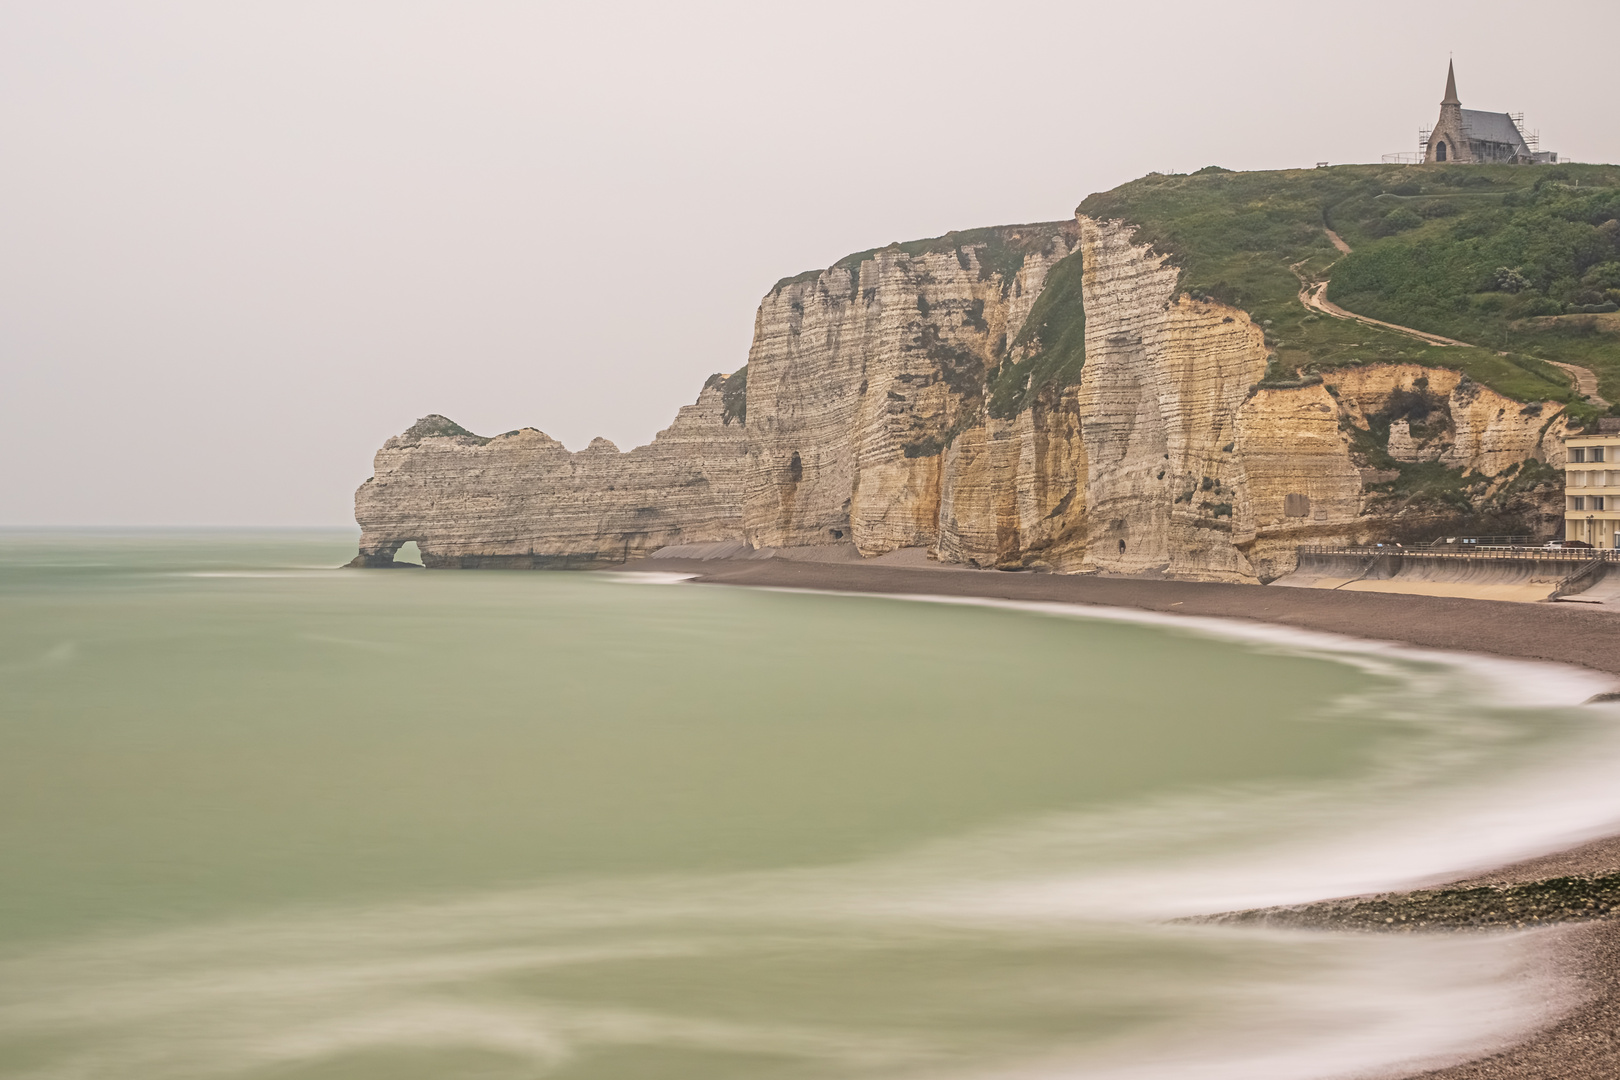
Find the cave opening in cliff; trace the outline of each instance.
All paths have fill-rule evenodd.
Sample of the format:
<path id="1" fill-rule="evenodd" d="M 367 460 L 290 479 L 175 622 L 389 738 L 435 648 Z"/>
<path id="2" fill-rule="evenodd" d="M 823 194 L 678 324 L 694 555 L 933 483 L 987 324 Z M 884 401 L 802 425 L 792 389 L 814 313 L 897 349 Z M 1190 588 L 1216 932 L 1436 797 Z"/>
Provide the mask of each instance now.
<path id="1" fill-rule="evenodd" d="M 788 465 L 788 473 L 790 482 L 797 483 L 802 480 L 803 472 L 803 467 L 800 453 L 796 451 L 791 454 Z"/>

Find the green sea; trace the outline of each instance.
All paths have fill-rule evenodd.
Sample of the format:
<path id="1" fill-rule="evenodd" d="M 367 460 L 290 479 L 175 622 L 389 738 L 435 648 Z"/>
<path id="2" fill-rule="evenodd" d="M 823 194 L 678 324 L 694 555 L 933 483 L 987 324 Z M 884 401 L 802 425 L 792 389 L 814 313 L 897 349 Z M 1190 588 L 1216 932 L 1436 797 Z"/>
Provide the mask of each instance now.
<path id="1" fill-rule="evenodd" d="M 707 587 L 657 573 L 366 571 L 336 569 L 354 553 L 353 532 L 12 532 L 0 533 L 0 1076 L 46 1080 L 438 1080 L 724 1080 L 1326 1077 L 1443 1058 L 1534 1024 L 1525 1003 L 1566 993 L 1536 967 L 1537 935 L 1353 935 L 1197 926 L 1177 917 L 1426 882 L 1605 831 L 1620 815 L 1616 710 L 1577 704 L 1599 687 L 1569 669 L 1427 655 L 1268 628 L 1080 609 Z"/>

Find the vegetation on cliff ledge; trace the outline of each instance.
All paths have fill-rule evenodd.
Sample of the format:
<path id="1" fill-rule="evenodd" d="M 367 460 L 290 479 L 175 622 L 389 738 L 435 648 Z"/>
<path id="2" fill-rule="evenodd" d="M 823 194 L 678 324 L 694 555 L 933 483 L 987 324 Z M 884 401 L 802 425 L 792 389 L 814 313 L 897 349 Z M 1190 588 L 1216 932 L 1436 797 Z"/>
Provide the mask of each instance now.
<path id="1" fill-rule="evenodd" d="M 453 421 L 439 414 L 431 414 L 420 419 L 410 428 L 399 437 L 408 444 L 413 444 L 425 438 L 438 437 L 457 437 L 474 441 L 480 445 L 488 444 L 493 439 L 474 434 Z"/>
<path id="2" fill-rule="evenodd" d="M 1085 316 L 1082 287 L 1084 267 L 1078 250 L 1053 266 L 1009 352 L 992 374 L 987 385 L 988 413 L 996 418 L 1010 418 L 1043 398 L 1079 382 L 1085 360 Z"/>
<path id="3" fill-rule="evenodd" d="M 844 270 L 850 274 L 850 290 L 853 295 L 859 287 L 861 265 L 883 253 L 893 253 L 911 256 L 952 253 L 963 270 L 975 267 L 982 282 L 998 274 L 1004 291 L 1010 289 L 1029 251 L 1050 255 L 1061 237 L 1074 235 L 1077 227 L 1073 221 L 1058 221 L 951 231 L 941 236 L 891 244 L 846 255 L 827 269 L 810 270 L 779 280 L 771 290 L 775 294 L 792 285 L 815 282 L 824 274 L 834 270 Z"/>
<path id="4" fill-rule="evenodd" d="M 719 388 L 722 395 L 722 423 L 728 425 L 735 420 L 741 424 L 746 424 L 746 408 L 747 364 L 729 376 L 722 373 L 711 375 L 705 384 L 705 389 Z"/>

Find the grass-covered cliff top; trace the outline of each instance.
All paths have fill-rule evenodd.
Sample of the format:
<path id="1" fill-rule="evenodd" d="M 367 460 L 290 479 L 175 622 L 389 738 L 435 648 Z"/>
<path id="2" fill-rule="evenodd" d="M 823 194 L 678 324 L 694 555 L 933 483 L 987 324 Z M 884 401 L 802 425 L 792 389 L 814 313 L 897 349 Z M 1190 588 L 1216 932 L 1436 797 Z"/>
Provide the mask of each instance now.
<path id="1" fill-rule="evenodd" d="M 396 438 L 401 445 L 417 445 L 426 438 L 447 437 L 457 437 L 482 445 L 487 444 L 493 440 L 489 437 L 478 436 L 455 422 L 439 414 L 431 414 L 420 419 L 406 431 Z"/>
<path id="2" fill-rule="evenodd" d="M 1242 307 L 1264 325 L 1276 354 L 1269 380 L 1279 381 L 1346 364 L 1396 360 L 1452 368 L 1518 400 L 1573 398 L 1567 378 L 1543 359 L 1582 364 L 1598 372 L 1605 397 L 1620 402 L 1620 318 L 1601 314 L 1620 299 L 1620 167 L 1576 165 L 1525 167 L 1460 165 L 1366 166 L 1242 173 L 1212 168 L 1188 175 L 1151 175 L 1084 200 L 1078 211 L 1091 217 L 1135 224 L 1137 239 L 1170 256 L 1182 270 L 1180 289 Z M 1298 300 L 1302 279 L 1333 279 L 1328 298 L 1353 312 L 1479 345 L 1475 348 L 1429 346 L 1407 336 L 1309 313 Z M 1332 227 L 1354 251 L 1346 256 L 1333 245 L 1325 230 Z M 1060 265 L 1047 287 L 1060 285 Z"/>
<path id="3" fill-rule="evenodd" d="M 791 285 L 812 282 L 831 269 L 854 270 L 880 253 L 890 252 L 914 256 L 929 254 L 953 253 L 964 270 L 969 268 L 968 252 L 973 252 L 981 279 L 986 280 L 993 274 L 999 274 L 1003 282 L 1010 283 L 1022 267 L 1026 254 L 1033 250 L 1044 255 L 1050 255 L 1061 238 L 1074 239 L 1078 230 L 1073 220 L 952 231 L 937 237 L 901 242 L 853 253 L 838 260 L 829 268 L 810 270 L 779 280 L 771 290 L 774 294 Z"/>
<path id="4" fill-rule="evenodd" d="M 1587 366 L 1599 374 L 1601 395 L 1620 403 L 1620 166 L 1567 164 L 1554 166 L 1373 165 L 1242 173 L 1212 167 L 1189 175 L 1151 175 L 1085 199 L 1078 211 L 1097 220 L 1121 220 L 1136 227 L 1135 239 L 1170 257 L 1181 270 L 1180 292 L 1242 307 L 1264 327 L 1274 357 L 1264 385 L 1295 385 L 1338 366 L 1393 361 L 1453 369 L 1518 401 L 1567 401 L 1572 419 L 1596 415 L 1550 360 Z M 1078 252 L 1055 264 L 1021 331 L 987 374 L 986 405 L 992 416 L 1010 416 L 1080 379 L 1084 364 L 1083 266 Z M 859 288 L 858 266 L 884 251 L 907 254 L 954 253 L 963 267 L 1010 282 L 1031 250 L 1050 254 L 1058 240 L 1075 236 L 1074 222 L 1049 222 L 969 230 L 852 253 L 828 268 L 852 270 L 851 294 Z M 1311 312 L 1299 300 L 1303 283 L 1331 280 L 1327 298 L 1355 313 L 1469 343 L 1467 348 L 1432 345 L 1400 333 Z M 777 283 L 772 294 L 828 272 L 815 269 Z M 1330 228 L 1353 250 L 1346 255 L 1330 240 Z"/>

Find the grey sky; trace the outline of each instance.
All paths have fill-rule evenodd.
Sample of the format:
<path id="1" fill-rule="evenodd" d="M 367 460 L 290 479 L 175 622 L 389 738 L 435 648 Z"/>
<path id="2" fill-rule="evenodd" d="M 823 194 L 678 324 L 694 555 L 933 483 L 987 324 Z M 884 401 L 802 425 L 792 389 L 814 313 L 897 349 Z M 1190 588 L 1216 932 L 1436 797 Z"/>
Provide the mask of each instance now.
<path id="1" fill-rule="evenodd" d="M 1461 96 L 1470 108 L 1525 111 L 1548 147 L 1580 161 L 1620 161 L 1610 3 L 1053 3 L 722 3 L 102 2 L 3 0 L 0 20 L 0 524 L 343 524 L 380 441 L 433 411 L 487 434 L 533 424 L 576 448 L 600 434 L 629 449 L 662 428 L 710 375 L 744 363 L 758 298 L 778 279 L 860 249 L 972 226 L 1065 218 L 1083 197 L 1150 171 L 1187 171 L 1213 162 L 1240 170 L 1368 160 L 1415 147 L 1417 129 L 1437 114 L 1448 52 L 1455 52 Z"/>

